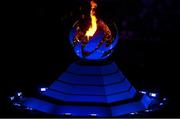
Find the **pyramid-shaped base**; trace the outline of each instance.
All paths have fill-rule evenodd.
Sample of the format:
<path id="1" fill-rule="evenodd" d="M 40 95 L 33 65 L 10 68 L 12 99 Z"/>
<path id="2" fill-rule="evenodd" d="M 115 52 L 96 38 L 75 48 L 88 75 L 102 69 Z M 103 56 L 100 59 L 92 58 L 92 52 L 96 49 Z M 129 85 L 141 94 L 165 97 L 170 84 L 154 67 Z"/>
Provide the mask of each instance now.
<path id="1" fill-rule="evenodd" d="M 92 65 L 84 64 L 80 64 L 76 62 L 71 65 L 58 79 L 51 84 L 47 91 L 42 94 L 44 99 L 31 98 L 27 98 L 24 105 L 43 112 L 51 114 L 59 115 L 63 115 L 70 114 L 73 116 L 77 116 L 79 117 L 84 116 L 86 117 L 91 115 L 102 117 L 120 116 L 128 113 L 133 112 L 141 111 L 147 109 L 149 104 L 151 103 L 151 99 L 146 95 L 142 96 L 138 96 L 136 91 L 134 87 L 130 83 L 119 69 L 115 63 Z"/>

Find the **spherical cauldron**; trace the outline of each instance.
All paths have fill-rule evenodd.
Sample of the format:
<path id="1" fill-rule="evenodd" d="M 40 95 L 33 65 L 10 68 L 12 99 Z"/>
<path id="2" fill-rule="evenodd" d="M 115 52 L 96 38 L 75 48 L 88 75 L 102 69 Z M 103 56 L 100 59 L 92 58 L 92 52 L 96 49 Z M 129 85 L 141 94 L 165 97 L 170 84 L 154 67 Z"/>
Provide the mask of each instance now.
<path id="1" fill-rule="evenodd" d="M 69 37 L 70 42 L 72 45 L 77 56 L 83 59 L 90 60 L 102 60 L 107 58 L 112 54 L 113 50 L 117 43 L 119 38 L 119 34 L 115 23 L 113 23 L 108 26 L 101 20 L 98 20 L 97 23 L 97 29 L 93 36 L 91 37 L 86 37 L 85 34 L 85 29 L 81 27 L 81 25 L 80 21 L 76 21 L 73 26 L 70 32 Z"/>

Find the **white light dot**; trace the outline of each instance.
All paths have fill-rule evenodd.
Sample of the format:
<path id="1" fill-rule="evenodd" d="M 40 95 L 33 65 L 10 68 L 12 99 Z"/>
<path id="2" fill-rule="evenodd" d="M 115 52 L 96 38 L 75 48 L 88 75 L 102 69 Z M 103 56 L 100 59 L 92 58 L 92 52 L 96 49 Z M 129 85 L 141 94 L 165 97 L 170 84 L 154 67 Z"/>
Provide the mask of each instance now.
<path id="1" fill-rule="evenodd" d="M 90 114 L 90 116 L 97 116 L 97 114 Z"/>
<path id="2" fill-rule="evenodd" d="M 168 98 L 163 98 L 164 101 L 168 100 L 166 99 Z"/>
<path id="3" fill-rule="evenodd" d="M 20 96 L 22 95 L 22 92 L 18 92 L 17 95 Z"/>
<path id="4" fill-rule="evenodd" d="M 10 100 L 14 100 L 14 98 L 16 97 L 12 96 L 11 95 Z"/>
<path id="5" fill-rule="evenodd" d="M 157 97 L 157 93 L 149 93 L 149 96 L 153 97 Z"/>
<path id="6" fill-rule="evenodd" d="M 130 113 L 131 115 L 135 115 L 135 113 L 133 112 Z"/>
<path id="7" fill-rule="evenodd" d="M 42 93 L 43 92 L 44 92 L 48 89 L 46 88 L 42 88 L 40 89 Z"/>
<path id="8" fill-rule="evenodd" d="M 165 104 L 161 103 L 159 105 L 161 106 Z"/>
<path id="9" fill-rule="evenodd" d="M 66 113 L 63 115 L 73 115 L 70 113 Z"/>
<path id="10" fill-rule="evenodd" d="M 145 91 L 139 91 L 139 93 L 143 94 L 147 94 L 147 92 Z"/>

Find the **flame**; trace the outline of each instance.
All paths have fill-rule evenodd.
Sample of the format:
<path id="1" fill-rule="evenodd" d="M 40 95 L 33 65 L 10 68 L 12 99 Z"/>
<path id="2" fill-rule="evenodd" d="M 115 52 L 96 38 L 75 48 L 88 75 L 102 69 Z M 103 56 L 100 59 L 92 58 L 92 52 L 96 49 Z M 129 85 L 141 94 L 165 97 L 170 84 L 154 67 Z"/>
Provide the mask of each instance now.
<path id="1" fill-rule="evenodd" d="M 93 36 L 97 29 L 97 22 L 96 24 L 97 19 L 95 15 L 95 10 L 94 10 L 97 6 L 97 4 L 93 1 L 90 2 L 91 6 L 90 16 L 91 18 L 91 25 L 88 30 L 87 30 L 85 35 L 88 37 L 88 40 L 90 36 Z"/>

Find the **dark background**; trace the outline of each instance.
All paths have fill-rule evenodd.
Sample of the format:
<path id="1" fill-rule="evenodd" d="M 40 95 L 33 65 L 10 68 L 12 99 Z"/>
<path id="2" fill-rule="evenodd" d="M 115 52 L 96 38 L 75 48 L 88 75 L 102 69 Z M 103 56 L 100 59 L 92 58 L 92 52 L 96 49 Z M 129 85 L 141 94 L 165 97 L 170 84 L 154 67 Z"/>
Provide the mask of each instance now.
<path id="1" fill-rule="evenodd" d="M 78 59 L 74 53 L 68 39 L 69 32 L 74 22 L 80 17 L 81 13 L 89 14 L 89 5 L 87 0 L 61 0 L 58 2 L 46 1 L 40 2 L 13 2 L 3 3 L 2 16 L 3 22 L 1 44 L 1 67 L 0 108 L 0 117 L 27 117 L 27 115 L 18 111 L 13 109 L 8 103 L 8 96 L 12 95 L 18 90 L 22 91 L 27 95 L 32 95 L 37 92 L 39 87 L 43 86 L 47 86 L 52 82 L 72 63 Z M 97 16 L 98 16 L 107 22 L 115 21 L 117 23 L 121 37 L 112 57 L 119 67 L 129 79 L 130 82 L 138 89 L 148 89 L 158 91 L 164 96 L 168 96 L 168 105 L 162 110 L 148 115 L 148 117 L 179 117 L 179 106 L 178 78 L 175 77 L 173 73 L 175 63 L 172 56 L 173 52 L 172 40 L 175 39 L 176 35 L 178 32 L 178 24 L 180 13 L 179 1 L 167 0 L 98 0 Z M 78 10 L 81 5 L 83 7 L 83 11 Z"/>

